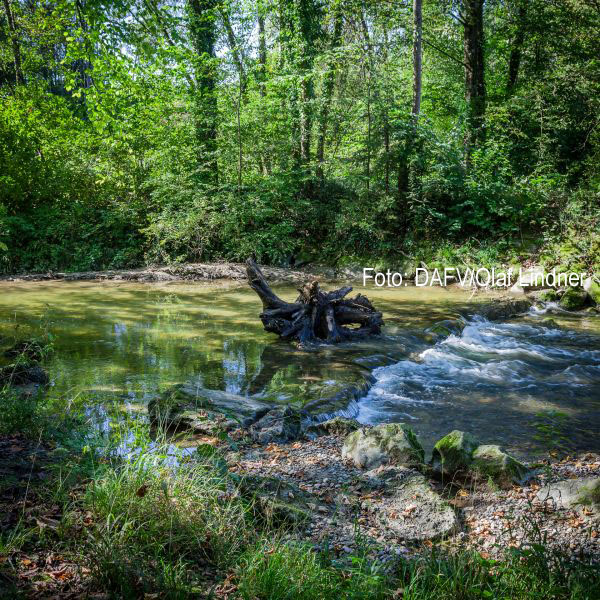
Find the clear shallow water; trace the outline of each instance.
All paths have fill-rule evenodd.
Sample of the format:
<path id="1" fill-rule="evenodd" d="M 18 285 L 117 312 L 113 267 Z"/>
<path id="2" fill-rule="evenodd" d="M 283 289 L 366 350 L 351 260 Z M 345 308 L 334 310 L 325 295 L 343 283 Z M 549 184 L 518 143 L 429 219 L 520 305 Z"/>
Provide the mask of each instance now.
<path id="1" fill-rule="evenodd" d="M 47 328 L 54 336 L 55 353 L 48 365 L 52 383 L 49 394 L 58 397 L 84 397 L 96 419 L 106 422 L 120 410 L 139 413 L 150 398 L 192 377 L 199 378 L 204 386 L 240 394 L 256 394 L 273 403 L 315 404 L 362 382 L 372 371 L 377 380 L 368 394 L 348 409 L 363 422 L 408 421 L 428 445 L 455 427 L 471 431 L 487 442 L 501 442 L 520 453 L 532 452 L 535 415 L 542 410 L 557 409 L 569 414 L 569 432 L 579 449 L 600 450 L 600 317 L 534 314 L 502 324 L 472 319 L 462 333 L 434 343 L 423 331 L 437 321 L 455 317 L 479 299 L 470 300 L 470 292 L 438 288 L 362 289 L 384 313 L 386 325 L 382 336 L 358 344 L 327 347 L 311 352 L 299 351 L 262 330 L 259 319 L 260 301 L 248 287 L 226 283 L 157 285 L 113 282 L 47 282 L 39 283 L 0 283 L 0 349 Z M 292 286 L 275 286 L 279 294 L 291 300 L 297 294 Z"/>

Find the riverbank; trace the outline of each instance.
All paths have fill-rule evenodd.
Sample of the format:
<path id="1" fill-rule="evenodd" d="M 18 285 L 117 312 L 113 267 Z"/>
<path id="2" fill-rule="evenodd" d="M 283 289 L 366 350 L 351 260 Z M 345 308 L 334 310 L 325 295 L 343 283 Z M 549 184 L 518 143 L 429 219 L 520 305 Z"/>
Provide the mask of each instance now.
<path id="1" fill-rule="evenodd" d="M 595 598 L 600 588 L 596 529 L 589 529 L 591 515 L 577 510 L 526 509 L 535 484 L 503 491 L 452 486 L 443 509 L 471 516 L 456 519 L 457 532 L 438 539 L 410 539 L 390 530 L 389 523 L 405 523 L 406 531 L 420 518 L 422 500 L 417 493 L 400 513 L 388 512 L 388 521 L 377 518 L 377 510 L 390 501 L 394 478 L 389 468 L 367 473 L 340 457 L 344 433 L 330 432 L 311 440 L 261 446 L 234 436 L 196 439 L 193 453 L 153 436 L 139 421 L 116 424 L 108 438 L 93 431 L 74 401 L 62 414 L 40 397 L 17 398 L 4 387 L 0 420 L 1 506 L 0 589 L 11 598 L 204 598 L 327 598 L 482 598 Z M 598 474 L 599 457 L 586 456 L 546 466 L 546 479 Z M 432 493 L 444 495 L 443 486 L 431 479 Z"/>

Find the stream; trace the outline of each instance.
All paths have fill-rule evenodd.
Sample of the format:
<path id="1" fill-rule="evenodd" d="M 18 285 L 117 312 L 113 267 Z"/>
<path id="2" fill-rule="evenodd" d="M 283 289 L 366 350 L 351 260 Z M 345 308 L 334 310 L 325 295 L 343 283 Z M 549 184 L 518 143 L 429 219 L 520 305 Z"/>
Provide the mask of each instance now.
<path id="1" fill-rule="evenodd" d="M 148 284 L 120 282 L 0 282 L 0 351 L 43 330 L 52 333 L 55 351 L 46 365 L 52 381 L 48 393 L 53 398 L 82 398 L 91 416 L 103 424 L 124 414 L 143 414 L 146 402 L 176 384 L 195 378 L 203 387 L 259 397 L 268 403 L 316 406 L 358 418 L 362 423 L 408 422 L 427 448 L 453 428 L 473 432 L 482 442 L 500 443 L 519 456 L 530 457 L 545 451 L 539 438 L 541 422 L 548 422 L 548 411 L 559 411 L 558 422 L 572 450 L 600 451 L 600 315 L 565 313 L 554 306 L 503 322 L 491 322 L 477 316 L 468 318 L 463 329 L 443 338 L 426 332 L 437 322 L 474 312 L 474 306 L 487 297 L 451 288 L 365 288 L 356 285 L 355 291 L 366 294 L 385 317 L 383 335 L 361 342 L 301 352 L 264 331 L 258 317 L 261 302 L 247 286 L 232 282 Z M 273 290 L 285 299 L 295 298 L 294 286 L 276 285 Z M 370 389 L 355 400 L 344 394 L 372 380 Z M 328 402 L 333 396 L 344 400 L 329 408 Z"/>

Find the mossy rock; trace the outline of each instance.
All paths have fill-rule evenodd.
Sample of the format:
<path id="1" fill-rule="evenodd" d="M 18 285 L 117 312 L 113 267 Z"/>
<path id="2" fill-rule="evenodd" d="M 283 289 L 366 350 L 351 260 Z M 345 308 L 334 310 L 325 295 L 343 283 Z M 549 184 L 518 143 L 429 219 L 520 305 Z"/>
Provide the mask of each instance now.
<path id="1" fill-rule="evenodd" d="M 471 434 L 457 430 L 456 429 L 442 438 L 435 444 L 432 455 L 432 465 L 435 472 L 445 475 L 451 476 L 458 473 L 466 474 L 471 465 L 473 453 L 478 446 L 478 442 Z"/>
<path id="2" fill-rule="evenodd" d="M 588 300 L 588 294 L 585 290 L 577 288 L 568 288 L 562 296 L 559 303 L 560 307 L 566 310 L 572 311 L 581 309 L 585 306 Z"/>
<path id="3" fill-rule="evenodd" d="M 231 478 L 237 485 L 242 496 L 254 501 L 254 505 L 261 517 L 265 519 L 273 525 L 292 526 L 300 524 L 310 519 L 312 512 L 311 506 L 316 506 L 320 504 L 318 499 L 290 483 L 276 477 L 264 477 L 256 475 L 246 474 L 240 477 L 233 474 Z"/>
<path id="4" fill-rule="evenodd" d="M 600 508 L 600 477 L 588 477 L 590 478 L 573 479 L 556 482 L 546 485 L 537 492 L 537 498 L 543 502 L 550 502 L 558 508 L 563 508 L 568 509 L 582 507 L 592 507 L 597 513 Z"/>
<path id="5" fill-rule="evenodd" d="M 597 281 L 590 277 L 584 284 L 584 288 L 595 305 L 600 306 L 600 285 Z"/>
<path id="6" fill-rule="evenodd" d="M 362 428 L 350 434 L 345 438 L 342 450 L 342 457 L 352 460 L 356 466 L 367 469 L 372 469 L 383 464 L 388 464 L 402 466 L 420 466 L 424 461 L 424 450 L 410 426 L 400 423 L 393 424 L 382 424 L 370 429 Z"/>
<path id="7" fill-rule="evenodd" d="M 548 289 L 546 290 L 542 290 L 539 295 L 539 300 L 545 302 L 554 302 L 558 301 L 559 297 L 557 291 L 552 289 Z"/>
<path id="8" fill-rule="evenodd" d="M 587 482 L 582 485 L 577 495 L 576 504 L 584 506 L 600 506 L 600 478 L 591 479 L 591 477 Z"/>
<path id="9" fill-rule="evenodd" d="M 341 434 L 348 434 L 359 429 L 360 425 L 356 420 L 343 417 L 334 417 L 334 418 L 326 420 L 320 423 L 313 423 L 306 428 L 305 435 L 307 438 L 312 439 L 322 435 Z"/>
<path id="10" fill-rule="evenodd" d="M 466 321 L 463 319 L 446 319 L 448 320 L 439 321 L 424 331 L 427 334 L 432 334 L 439 337 L 445 338 L 451 335 L 460 335 L 463 331 L 466 325 Z"/>
<path id="11" fill-rule="evenodd" d="M 506 453 L 497 445 L 480 445 L 473 451 L 471 468 L 476 477 L 491 478 L 498 485 L 503 488 L 510 488 L 513 483 L 522 483 L 526 477 L 528 472 L 527 467 Z"/>

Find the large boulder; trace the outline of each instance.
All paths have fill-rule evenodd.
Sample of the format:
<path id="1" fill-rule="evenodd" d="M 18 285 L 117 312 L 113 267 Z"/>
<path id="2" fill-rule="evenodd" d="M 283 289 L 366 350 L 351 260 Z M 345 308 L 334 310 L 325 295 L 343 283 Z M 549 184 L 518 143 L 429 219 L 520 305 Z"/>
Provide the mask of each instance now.
<path id="1" fill-rule="evenodd" d="M 396 423 L 392 424 L 383 424 L 370 428 L 362 428 L 350 434 L 345 438 L 342 450 L 342 457 L 353 461 L 356 466 L 367 469 L 371 469 L 383 464 L 389 464 L 403 466 L 418 466 L 424 462 L 424 450 L 411 428 L 404 424 Z"/>
<path id="2" fill-rule="evenodd" d="M 435 472 L 442 475 L 451 476 L 458 474 L 466 475 L 471 465 L 473 454 L 478 445 L 477 441 L 471 434 L 457 430 L 456 429 L 442 438 L 435 444 L 432 455 L 432 465 Z"/>
<path id="3" fill-rule="evenodd" d="M 262 444 L 268 444 L 276 441 L 285 442 L 297 440 L 301 436 L 302 422 L 302 413 L 297 409 L 290 406 L 280 407 L 271 410 L 263 416 L 250 427 L 250 432 L 253 438 L 258 442 Z"/>
<path id="4" fill-rule="evenodd" d="M 150 418 L 153 423 L 172 429 L 178 429 L 191 430 L 203 433 L 211 433 L 217 428 L 228 430 L 241 426 L 248 427 L 257 421 L 270 410 L 271 406 L 253 398 L 205 388 L 190 383 L 174 387 L 156 399 L 150 401 L 148 405 L 148 411 Z"/>
<path id="5" fill-rule="evenodd" d="M 588 303 L 588 293 L 583 289 L 571 287 L 565 291 L 559 302 L 560 307 L 566 310 L 572 311 L 581 309 Z"/>
<path id="6" fill-rule="evenodd" d="M 549 484 L 541 488 L 537 493 L 537 498 L 543 502 L 551 502 L 558 508 L 562 508 L 593 507 L 596 511 L 600 510 L 600 477 L 592 477 L 588 478 L 567 480 Z"/>
<path id="7" fill-rule="evenodd" d="M 513 483 L 522 483 L 527 476 L 528 472 L 527 467 L 506 453 L 497 445 L 480 445 L 473 451 L 472 458 L 471 468 L 476 477 L 490 478 L 498 485 L 503 488 L 510 488 Z"/>
<path id="8" fill-rule="evenodd" d="M 396 533 L 401 540 L 408 542 L 415 542 L 440 539 L 448 536 L 455 532 L 458 526 L 458 520 L 455 512 L 451 506 L 447 503 L 433 490 L 425 477 L 420 474 L 412 473 L 398 479 L 396 485 L 392 482 L 378 512 L 382 524 Z"/>

